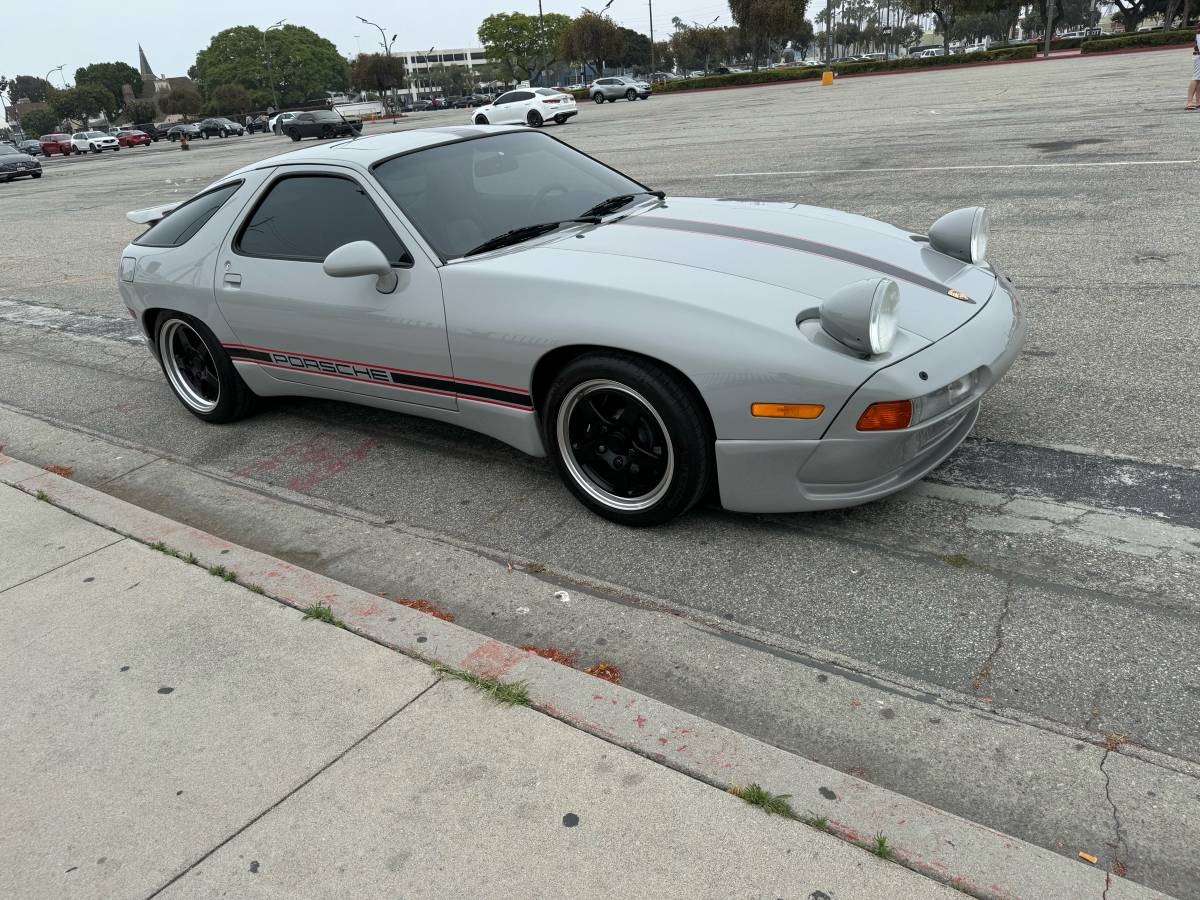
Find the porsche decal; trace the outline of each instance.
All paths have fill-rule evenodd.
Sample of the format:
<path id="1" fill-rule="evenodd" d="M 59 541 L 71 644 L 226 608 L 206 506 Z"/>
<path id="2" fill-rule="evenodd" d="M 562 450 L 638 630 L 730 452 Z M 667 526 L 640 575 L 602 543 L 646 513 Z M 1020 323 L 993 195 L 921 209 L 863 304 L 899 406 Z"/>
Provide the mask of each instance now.
<path id="1" fill-rule="evenodd" d="M 376 384 L 382 386 L 457 397 L 525 410 L 533 410 L 533 405 L 529 393 L 520 389 L 486 382 L 418 372 L 309 354 L 301 354 L 283 350 L 236 344 L 225 344 L 224 347 L 234 361 L 253 362 L 267 367 L 302 371 L 312 374 Z"/>

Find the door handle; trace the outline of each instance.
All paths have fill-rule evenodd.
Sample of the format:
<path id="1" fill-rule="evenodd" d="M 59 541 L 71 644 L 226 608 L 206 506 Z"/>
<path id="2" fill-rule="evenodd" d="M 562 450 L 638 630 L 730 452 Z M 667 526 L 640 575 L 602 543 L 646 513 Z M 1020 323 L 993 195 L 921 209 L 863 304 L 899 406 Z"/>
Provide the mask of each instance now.
<path id="1" fill-rule="evenodd" d="M 242 275 L 235 273 L 224 273 L 223 280 L 226 285 L 237 287 L 241 285 L 242 279 Z"/>

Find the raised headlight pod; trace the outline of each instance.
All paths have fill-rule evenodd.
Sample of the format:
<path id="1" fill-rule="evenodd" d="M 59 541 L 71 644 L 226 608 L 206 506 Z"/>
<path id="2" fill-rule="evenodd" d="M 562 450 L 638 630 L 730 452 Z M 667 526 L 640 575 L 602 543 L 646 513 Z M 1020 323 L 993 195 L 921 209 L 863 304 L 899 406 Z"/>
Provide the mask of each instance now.
<path id="1" fill-rule="evenodd" d="M 839 289 L 820 305 L 820 320 L 822 328 L 833 338 L 851 349 L 870 355 L 885 353 L 890 349 L 898 329 L 897 309 L 899 301 L 899 289 L 895 282 L 887 278 L 876 278 L 856 282 Z"/>
<path id="2" fill-rule="evenodd" d="M 968 263 L 979 264 L 985 261 L 988 247 L 989 225 L 987 210 L 982 207 L 968 207 L 950 212 L 938 219 L 931 227 L 928 235 L 931 247 L 940 252 Z"/>

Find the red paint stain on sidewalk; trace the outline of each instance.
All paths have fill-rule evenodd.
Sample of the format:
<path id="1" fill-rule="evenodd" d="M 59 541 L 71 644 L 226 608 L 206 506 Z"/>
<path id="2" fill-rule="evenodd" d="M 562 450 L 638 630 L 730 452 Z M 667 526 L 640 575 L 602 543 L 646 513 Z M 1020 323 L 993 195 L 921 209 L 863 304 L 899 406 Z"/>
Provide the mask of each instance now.
<path id="1" fill-rule="evenodd" d="M 455 614 L 440 609 L 428 601 L 423 599 L 397 598 L 394 601 L 404 606 L 448 622 L 454 622 L 456 618 Z"/>
<path id="2" fill-rule="evenodd" d="M 469 653 L 461 660 L 460 667 L 479 675 L 500 678 L 508 674 L 515 665 L 527 656 L 525 652 L 497 640 L 487 640 Z"/>
<path id="3" fill-rule="evenodd" d="M 69 478 L 73 476 L 73 469 L 70 467 L 58 465 L 49 465 L 43 467 L 45 471 L 58 475 L 65 478 Z"/>

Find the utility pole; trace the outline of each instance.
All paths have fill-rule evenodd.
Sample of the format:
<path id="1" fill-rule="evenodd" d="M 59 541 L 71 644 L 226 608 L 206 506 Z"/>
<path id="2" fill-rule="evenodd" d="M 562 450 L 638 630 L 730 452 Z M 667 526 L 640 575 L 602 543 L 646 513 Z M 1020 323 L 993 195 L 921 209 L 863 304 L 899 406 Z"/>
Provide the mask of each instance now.
<path id="1" fill-rule="evenodd" d="M 832 11 L 832 0 L 826 0 L 827 4 L 826 9 L 827 18 L 826 23 L 826 65 L 827 69 L 831 65 L 833 48 L 832 41 L 833 32 Z"/>
<path id="2" fill-rule="evenodd" d="M 648 0 L 649 15 L 650 19 L 649 25 L 651 46 L 650 47 L 650 82 L 653 83 L 656 66 L 655 65 L 655 54 L 652 0 Z"/>
<path id="3" fill-rule="evenodd" d="M 538 0 L 538 10 L 539 43 L 538 72 L 540 81 L 542 76 L 546 54 L 542 0 Z"/>
<path id="4" fill-rule="evenodd" d="M 268 76 L 271 82 L 271 86 L 274 110 L 278 113 L 278 99 L 275 80 L 273 76 L 273 68 L 271 64 L 271 57 L 267 55 L 266 40 L 266 36 L 269 31 L 276 28 L 281 28 L 287 19 L 282 19 L 277 22 L 269 26 L 262 33 L 262 45 L 264 58 L 267 64 Z"/>

